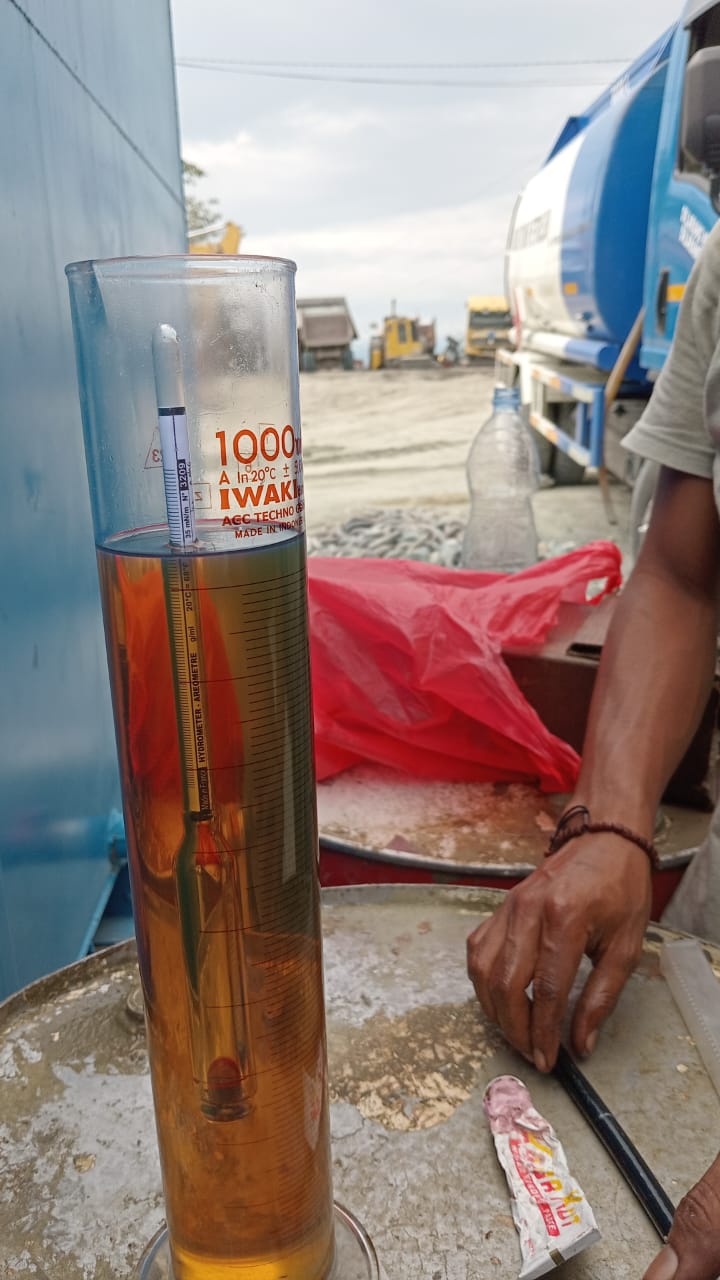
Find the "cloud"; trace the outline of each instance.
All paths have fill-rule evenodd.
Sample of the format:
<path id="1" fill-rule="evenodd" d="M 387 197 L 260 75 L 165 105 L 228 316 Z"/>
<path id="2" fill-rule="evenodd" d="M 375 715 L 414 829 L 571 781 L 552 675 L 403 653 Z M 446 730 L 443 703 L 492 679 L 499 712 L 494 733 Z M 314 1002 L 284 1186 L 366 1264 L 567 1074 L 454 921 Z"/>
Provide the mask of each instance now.
<path id="1" fill-rule="evenodd" d="M 371 322 L 381 320 L 393 298 L 401 312 L 436 317 L 442 333 L 463 331 L 465 299 L 473 292 L 501 292 L 504 252 L 511 207 L 501 196 L 493 201 L 474 201 L 463 205 L 420 210 L 404 215 L 309 230 L 294 230 L 292 225 L 273 235 L 249 235 L 243 245 L 245 252 L 292 257 L 298 264 L 297 290 L 299 295 L 342 295 L 348 299 L 357 324 L 365 336 Z"/>
<path id="2" fill-rule="evenodd" d="M 326 176 L 326 161 L 320 149 L 310 144 L 288 143 L 281 138 L 265 143 L 243 130 L 232 139 L 218 142 L 189 143 L 185 148 L 185 157 L 201 167 L 208 176 L 208 185 L 226 210 L 241 208 L 250 192 L 254 200 L 265 198 L 280 186 L 288 190 Z"/>
<path id="3" fill-rule="evenodd" d="M 378 224 L 400 214 L 411 217 L 424 208 L 467 204 L 504 190 L 506 201 L 526 179 L 549 144 L 546 136 L 539 145 L 529 129 L 513 136 L 495 103 L 446 103 L 443 112 L 407 103 L 388 117 L 364 107 L 338 114 L 304 106 L 281 110 L 226 139 L 186 138 L 183 154 L 206 171 L 205 192 L 218 198 L 225 215 L 241 223 L 252 236 L 338 225 Z"/>
<path id="4" fill-rule="evenodd" d="M 205 170 L 216 195 L 226 206 L 235 205 L 242 194 L 272 191 L 281 186 L 291 200 L 293 191 L 353 171 L 355 163 L 352 152 L 345 144 L 353 142 L 353 135 L 377 125 L 377 117 L 371 112 L 360 110 L 341 117 L 306 108 L 277 114 L 270 127 L 254 133 L 248 130 L 238 131 L 234 137 L 220 140 L 188 141 L 184 149 L 186 157 Z"/>
<path id="5" fill-rule="evenodd" d="M 492 73 L 518 82 L 517 89 L 442 89 L 300 82 L 180 69 L 178 76 L 184 155 L 207 170 L 203 195 L 218 197 L 223 213 L 246 228 L 243 250 L 294 257 L 299 263 L 298 290 L 307 293 L 346 294 L 361 328 L 381 318 L 393 296 L 407 313 L 435 314 L 445 331 L 462 332 L 464 299 L 472 292 L 496 292 L 502 288 L 505 238 L 515 198 L 547 154 L 569 114 L 580 112 L 599 93 L 598 78 L 610 80 L 616 68 L 582 64 L 581 58 L 633 57 L 678 16 L 679 0 L 607 0 L 602 9 L 570 0 L 509 0 L 502 12 L 487 0 L 443 0 L 442 6 L 417 5 L 417 0 L 371 0 L 353 25 L 332 22 L 328 5 L 312 0 L 300 7 L 287 0 L 265 0 L 262 6 L 239 8 L 230 0 L 172 0 L 177 56 L 341 62 L 467 63 L 571 60 L 569 68 Z M 462 78 L 492 78 L 478 69 L 467 69 Z M 561 80 L 586 81 L 585 87 L 560 87 Z M 533 87 L 531 80 L 544 78 L 555 87 Z"/>

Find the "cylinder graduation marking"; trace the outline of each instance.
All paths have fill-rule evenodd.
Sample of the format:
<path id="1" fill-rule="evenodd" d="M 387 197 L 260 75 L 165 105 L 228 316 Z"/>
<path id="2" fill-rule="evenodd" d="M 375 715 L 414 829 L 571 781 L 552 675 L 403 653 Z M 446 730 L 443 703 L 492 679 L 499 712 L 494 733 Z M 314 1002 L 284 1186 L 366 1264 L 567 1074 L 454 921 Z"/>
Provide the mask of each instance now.
<path id="1" fill-rule="evenodd" d="M 174 651 L 176 655 L 178 688 L 178 713 L 181 726 L 182 755 L 185 768 L 190 815 L 199 819 L 209 817 L 212 810 L 210 791 L 208 748 L 202 684 L 200 630 L 194 577 L 194 564 L 184 557 L 179 557 L 167 566 L 170 621 Z"/>

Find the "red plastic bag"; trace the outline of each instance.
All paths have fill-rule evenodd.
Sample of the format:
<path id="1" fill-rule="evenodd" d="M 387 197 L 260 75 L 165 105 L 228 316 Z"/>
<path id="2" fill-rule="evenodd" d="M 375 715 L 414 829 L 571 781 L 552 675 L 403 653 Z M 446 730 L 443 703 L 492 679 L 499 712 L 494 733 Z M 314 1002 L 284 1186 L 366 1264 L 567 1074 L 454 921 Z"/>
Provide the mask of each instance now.
<path id="1" fill-rule="evenodd" d="M 620 586 L 620 551 L 609 542 L 595 542 L 570 554 L 546 561 L 516 575 L 482 574 L 399 560 L 312 558 L 309 563 L 310 624 L 317 767 L 320 781 L 360 762 L 378 762 L 418 777 L 457 781 L 536 781 L 547 792 L 570 790 L 576 777 L 579 759 L 573 749 L 549 733 L 517 687 L 500 653 L 505 645 L 533 647 L 542 644 L 557 618 L 560 602 L 585 602 L 590 581 L 605 580 L 597 600 Z"/>

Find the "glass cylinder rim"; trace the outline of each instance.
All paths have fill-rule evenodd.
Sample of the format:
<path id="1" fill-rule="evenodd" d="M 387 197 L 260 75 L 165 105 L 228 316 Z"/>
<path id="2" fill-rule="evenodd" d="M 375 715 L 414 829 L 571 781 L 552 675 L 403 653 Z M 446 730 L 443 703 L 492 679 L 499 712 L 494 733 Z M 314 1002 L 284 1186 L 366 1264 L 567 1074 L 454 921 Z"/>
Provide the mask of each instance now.
<path id="1" fill-rule="evenodd" d="M 65 273 L 70 279 L 102 269 L 105 277 L 155 275 L 171 277 L 172 273 L 214 277 L 225 275 L 250 274 L 273 268 L 284 270 L 293 276 L 297 269 L 296 263 L 290 259 L 268 255 L 251 255 L 189 254 L 167 255 L 138 255 L 100 259 L 89 259 L 72 262 L 65 266 Z"/>

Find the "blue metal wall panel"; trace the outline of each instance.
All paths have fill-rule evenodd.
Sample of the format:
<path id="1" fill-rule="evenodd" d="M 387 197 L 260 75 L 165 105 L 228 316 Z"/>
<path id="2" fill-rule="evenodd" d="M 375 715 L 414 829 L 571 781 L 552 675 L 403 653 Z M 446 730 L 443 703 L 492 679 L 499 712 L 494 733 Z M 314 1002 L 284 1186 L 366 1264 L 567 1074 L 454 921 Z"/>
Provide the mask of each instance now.
<path id="1" fill-rule="evenodd" d="M 70 74 L 76 74 L 87 93 L 95 97 L 99 113 L 106 111 L 147 163 L 152 166 L 174 195 L 178 190 L 180 164 L 176 112 L 174 108 L 175 84 L 169 0 L 69 0 L 11 0 L 21 8 L 40 41 L 52 48 L 56 61 L 63 60 Z"/>
<path id="2" fill-rule="evenodd" d="M 64 0 L 60 6 L 47 0 L 0 0 L 0 439 L 2 446 L 0 633 L 4 669 L 0 687 L 0 997 L 34 977 L 76 957 L 109 873 L 107 830 L 119 791 L 82 441 L 64 264 L 77 258 L 184 251 L 185 238 L 168 0 Z"/>

